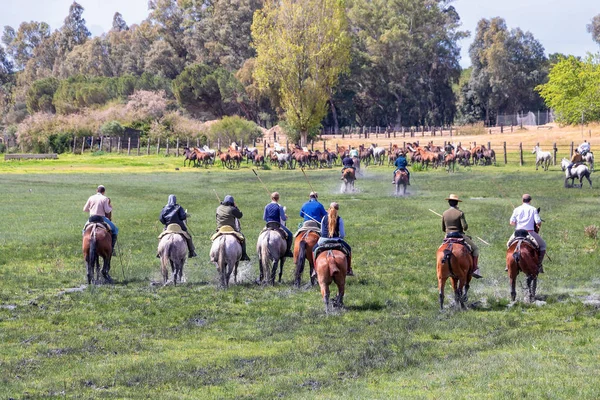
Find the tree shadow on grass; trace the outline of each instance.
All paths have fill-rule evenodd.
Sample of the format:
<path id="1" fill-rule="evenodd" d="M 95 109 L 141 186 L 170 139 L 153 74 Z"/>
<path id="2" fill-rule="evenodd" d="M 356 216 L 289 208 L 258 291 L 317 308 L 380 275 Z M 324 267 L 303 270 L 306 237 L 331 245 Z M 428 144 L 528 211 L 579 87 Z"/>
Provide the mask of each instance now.
<path id="1" fill-rule="evenodd" d="M 383 304 L 379 302 L 373 301 L 371 302 L 366 302 L 361 304 L 353 305 L 346 305 L 345 308 L 349 311 L 378 311 L 382 310 L 386 308 L 386 305 Z"/>

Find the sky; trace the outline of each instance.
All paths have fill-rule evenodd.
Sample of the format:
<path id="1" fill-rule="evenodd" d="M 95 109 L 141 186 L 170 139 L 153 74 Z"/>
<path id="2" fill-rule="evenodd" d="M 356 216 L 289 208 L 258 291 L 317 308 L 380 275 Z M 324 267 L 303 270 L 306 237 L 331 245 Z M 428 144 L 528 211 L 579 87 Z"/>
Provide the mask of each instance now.
<path id="1" fill-rule="evenodd" d="M 470 31 L 473 37 L 478 21 L 482 18 L 503 17 L 510 29 L 518 27 L 525 31 L 530 31 L 545 48 L 547 54 L 558 52 L 583 56 L 588 52 L 599 52 L 600 47 L 592 41 L 591 36 L 586 30 L 586 26 L 594 15 L 600 14 L 600 0 L 455 0 L 453 4 L 461 17 L 463 24 L 461 29 Z M 72 0 L 0 0 L 0 29 L 7 25 L 17 28 L 22 21 L 44 21 L 50 24 L 52 30 L 59 28 L 68 12 Z M 78 0 L 84 8 L 84 17 L 91 32 L 96 36 L 111 29 L 112 19 L 115 12 L 120 12 L 129 25 L 140 22 L 148 16 L 147 0 Z M 461 65 L 465 67 L 469 66 L 468 47 L 473 39 L 469 38 L 460 42 L 462 49 Z"/>

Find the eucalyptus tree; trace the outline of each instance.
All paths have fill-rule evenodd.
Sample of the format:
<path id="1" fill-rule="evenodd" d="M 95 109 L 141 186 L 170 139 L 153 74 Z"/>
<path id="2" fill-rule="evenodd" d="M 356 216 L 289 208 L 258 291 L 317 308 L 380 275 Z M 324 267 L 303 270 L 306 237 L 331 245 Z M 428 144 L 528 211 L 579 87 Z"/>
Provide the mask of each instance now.
<path id="1" fill-rule="evenodd" d="M 17 70 L 22 70 L 30 59 L 34 57 L 34 51 L 42 42 L 50 36 L 50 28 L 48 24 L 44 22 L 39 22 L 32 21 L 30 22 L 22 22 L 16 32 L 11 26 L 5 26 L 1 41 L 6 45 L 6 50 L 12 59 Z"/>

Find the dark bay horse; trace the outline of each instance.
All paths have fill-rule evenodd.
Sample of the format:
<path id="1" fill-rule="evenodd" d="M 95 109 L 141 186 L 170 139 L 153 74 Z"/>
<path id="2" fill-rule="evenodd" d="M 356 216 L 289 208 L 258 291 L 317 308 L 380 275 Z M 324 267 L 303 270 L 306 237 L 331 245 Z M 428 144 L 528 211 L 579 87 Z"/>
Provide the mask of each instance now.
<path id="1" fill-rule="evenodd" d="M 320 238 L 319 234 L 313 231 L 306 231 L 298 234 L 294 241 L 294 262 L 296 266 L 295 277 L 295 286 L 299 287 L 301 283 L 301 277 L 304 269 L 305 261 L 308 260 L 310 269 L 309 274 L 311 282 L 311 286 L 315 284 L 315 279 L 312 275 L 314 268 L 313 248 Z"/>
<path id="2" fill-rule="evenodd" d="M 529 302 L 534 301 L 536 292 L 538 272 L 538 251 L 530 244 L 526 240 L 518 239 L 508 247 L 506 258 L 506 262 L 511 292 L 511 300 L 515 302 L 516 296 L 516 279 L 520 270 L 527 276 L 528 298 Z"/>
<path id="3" fill-rule="evenodd" d="M 466 308 L 465 303 L 468 299 L 469 284 L 471 280 L 471 274 L 473 267 L 473 259 L 467 246 L 456 243 L 444 243 L 438 248 L 436 256 L 437 260 L 437 272 L 440 308 L 443 310 L 444 296 L 444 287 L 447 279 L 450 278 L 455 295 L 456 304 L 460 304 L 462 309 Z"/>
<path id="4" fill-rule="evenodd" d="M 99 283 L 100 279 L 100 273 L 107 283 L 113 283 L 113 279 L 109 275 L 111 257 L 112 255 L 112 240 L 111 233 L 100 224 L 93 223 L 88 225 L 84 232 L 82 248 L 86 265 L 87 276 L 88 284 L 95 283 Z M 103 259 L 103 266 L 101 272 L 99 260 L 101 256 Z M 96 277 L 94 278 L 94 271 Z"/>
<path id="5" fill-rule="evenodd" d="M 315 263 L 315 267 L 325 306 L 325 313 L 329 314 L 329 304 L 330 292 L 329 287 L 332 282 L 336 283 L 338 289 L 338 293 L 333 302 L 334 307 L 342 307 L 345 287 L 345 282 L 347 270 L 347 260 L 346 256 L 342 251 L 336 250 L 325 250 L 317 256 Z"/>
<path id="6" fill-rule="evenodd" d="M 342 193 L 354 192 L 354 185 L 356 178 L 354 170 L 351 168 L 347 168 L 343 170 L 342 175 L 343 184 L 342 187 Z"/>
<path id="7" fill-rule="evenodd" d="M 401 170 L 397 170 L 399 171 L 396 171 L 394 179 L 396 189 L 394 194 L 403 196 L 406 194 L 406 190 L 408 182 L 408 175 L 405 171 Z"/>

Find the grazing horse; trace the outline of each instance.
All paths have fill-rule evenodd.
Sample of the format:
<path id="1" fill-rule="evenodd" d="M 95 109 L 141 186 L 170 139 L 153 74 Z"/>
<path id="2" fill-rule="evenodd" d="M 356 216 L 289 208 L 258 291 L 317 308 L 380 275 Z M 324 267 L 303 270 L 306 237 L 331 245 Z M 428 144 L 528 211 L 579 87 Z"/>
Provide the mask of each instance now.
<path id="1" fill-rule="evenodd" d="M 444 243 L 438 248 L 436 256 L 437 258 L 437 272 L 440 308 L 443 310 L 444 296 L 444 287 L 447 279 L 450 278 L 455 295 L 456 304 L 460 304 L 461 309 L 466 309 L 465 303 L 468 299 L 469 284 L 471 279 L 471 273 L 473 269 L 473 259 L 467 246 L 456 243 Z"/>
<path id="2" fill-rule="evenodd" d="M 264 284 L 275 284 L 275 280 L 278 263 L 280 267 L 279 278 L 279 283 L 281 283 L 283 269 L 287 245 L 286 240 L 282 237 L 280 233 L 273 229 L 265 229 L 259 236 L 257 243 L 257 252 L 259 256 L 259 272 L 260 274 L 259 281 Z"/>
<path id="3" fill-rule="evenodd" d="M 320 235 L 314 231 L 304 231 L 297 235 L 294 241 L 294 262 L 296 266 L 295 277 L 295 286 L 299 287 L 301 283 L 301 279 L 305 264 L 305 261 L 308 260 L 310 269 L 309 274 L 312 286 L 315 284 L 315 279 L 312 275 L 314 270 L 314 259 L 313 250 L 320 237 Z"/>
<path id="4" fill-rule="evenodd" d="M 519 238 L 511 244 L 507 251 L 506 259 L 506 263 L 511 291 L 511 300 L 515 302 L 516 296 L 516 279 L 520 270 L 527 276 L 528 298 L 529 302 L 534 301 L 536 292 L 538 272 L 538 252 L 530 243 L 525 240 Z"/>
<path id="5" fill-rule="evenodd" d="M 394 180 L 395 184 L 395 194 L 398 195 L 403 196 L 406 194 L 406 190 L 408 183 L 408 175 L 405 171 L 401 170 L 399 170 L 395 172 Z"/>
<path id="6" fill-rule="evenodd" d="M 219 274 L 221 288 L 228 288 L 230 278 L 232 271 L 234 274 L 234 283 L 237 283 L 237 271 L 239 262 L 242 256 L 242 248 L 237 238 L 233 235 L 227 234 L 220 236 L 213 241 L 210 251 L 210 260 L 215 263 Z"/>
<path id="7" fill-rule="evenodd" d="M 187 258 L 188 248 L 186 240 L 179 234 L 175 233 L 170 233 L 162 237 L 158 245 L 158 253 L 161 263 L 161 272 L 163 276 L 163 283 L 165 286 L 168 282 L 169 271 L 168 267 L 170 264 L 173 274 L 173 282 L 176 286 L 178 279 L 181 284 L 183 272 L 183 267 Z"/>
<path id="8" fill-rule="evenodd" d="M 569 187 L 568 180 L 571 179 L 571 187 L 575 186 L 574 185 L 574 179 L 578 178 L 580 183 L 578 188 L 582 188 L 582 184 L 583 178 L 587 179 L 590 185 L 590 189 L 592 186 L 592 182 L 590 178 L 590 172 L 587 166 L 583 164 L 575 165 L 571 169 L 569 174 L 568 164 L 569 166 L 570 162 L 564 157 L 561 162 L 561 167 L 565 174 L 566 177 L 564 183 L 564 187 L 567 188 Z"/>
<path id="9" fill-rule="evenodd" d="M 109 274 L 110 268 L 110 263 L 112 255 L 112 240 L 111 233 L 100 224 L 92 223 L 86 227 L 83 237 L 83 242 L 82 246 L 86 267 L 88 284 L 95 283 L 99 283 L 100 279 L 100 273 L 107 283 L 114 283 Z M 103 257 L 103 266 L 101 271 L 100 271 L 99 257 Z M 96 274 L 94 280 L 94 271 Z"/>
<path id="10" fill-rule="evenodd" d="M 355 191 L 354 190 L 354 186 L 356 178 L 355 174 L 353 169 L 349 168 L 343 169 L 341 181 L 342 180 L 343 180 L 342 189 L 342 193 L 346 193 Z"/>
<path id="11" fill-rule="evenodd" d="M 548 171 L 549 166 L 552 159 L 552 156 L 550 152 L 548 152 L 542 151 L 540 147 L 536 145 L 533 149 L 532 154 L 536 154 L 536 171 L 538 170 L 538 166 L 542 166 L 544 170 L 544 171 Z"/>
<path id="12" fill-rule="evenodd" d="M 336 283 L 338 289 L 338 293 L 333 302 L 334 307 L 342 307 L 345 287 L 345 282 L 347 271 L 347 257 L 342 251 L 336 250 L 326 250 L 319 254 L 315 262 L 315 267 L 325 307 L 325 313 L 329 314 L 329 304 L 330 292 L 329 287 L 332 282 Z"/>

